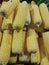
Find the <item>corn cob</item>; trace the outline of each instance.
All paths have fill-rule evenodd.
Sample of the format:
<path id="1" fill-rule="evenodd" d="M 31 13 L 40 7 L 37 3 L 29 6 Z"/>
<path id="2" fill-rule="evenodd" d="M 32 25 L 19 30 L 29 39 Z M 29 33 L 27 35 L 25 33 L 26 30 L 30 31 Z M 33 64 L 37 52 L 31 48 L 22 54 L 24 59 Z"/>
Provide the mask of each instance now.
<path id="1" fill-rule="evenodd" d="M 33 56 L 31 53 L 31 63 L 35 63 L 40 64 L 40 54 L 39 49 Z"/>
<path id="2" fill-rule="evenodd" d="M 28 9 L 28 5 L 26 1 L 23 2 L 19 4 L 17 13 L 15 17 L 14 23 L 13 24 L 13 28 L 17 28 L 17 27 L 21 29 L 22 28 L 23 28 L 26 22 L 27 15 Z"/>
<path id="3" fill-rule="evenodd" d="M 2 5 L 0 9 L 0 13 L 4 14 L 2 13 L 4 13 L 7 18 L 18 5 L 19 4 L 19 0 L 13 0 L 12 2 L 10 1 L 6 2 L 6 6 L 4 6 Z"/>
<path id="4" fill-rule="evenodd" d="M 2 32 L 0 30 L 0 46 L 1 44 L 2 36 Z"/>
<path id="5" fill-rule="evenodd" d="M 10 65 L 11 64 L 16 63 L 17 59 L 17 56 L 11 56 L 9 60 Z"/>
<path id="6" fill-rule="evenodd" d="M 45 52 L 48 58 L 49 58 L 49 32 L 46 32 L 42 34 L 43 38 L 43 44 L 45 48 Z"/>
<path id="7" fill-rule="evenodd" d="M 12 38 L 11 33 L 10 35 L 9 30 L 5 30 L 4 32 L 2 41 L 0 51 L 0 64 L 5 65 L 8 63 L 10 57 L 10 53 L 11 49 L 10 51 L 11 46 L 11 42 Z"/>
<path id="8" fill-rule="evenodd" d="M 42 24 L 42 20 L 40 14 L 38 6 L 35 4 L 31 4 L 31 13 L 32 21 L 34 24 L 35 25 L 38 27 Z"/>
<path id="9" fill-rule="evenodd" d="M 35 31 L 31 29 L 31 30 L 28 31 L 27 42 L 27 51 L 30 52 L 36 52 L 38 49 L 38 44 L 37 37 L 38 37 Z M 32 32 L 31 33 L 31 31 L 32 31 Z"/>
<path id="10" fill-rule="evenodd" d="M 5 29 L 7 26 L 12 25 L 14 15 L 14 11 L 8 18 L 5 18 L 5 16 L 2 24 L 2 29 Z"/>
<path id="11" fill-rule="evenodd" d="M 49 63 L 48 58 L 47 58 L 45 53 L 45 49 L 43 45 L 43 41 L 42 38 L 39 38 L 39 42 L 40 40 L 39 44 L 40 50 L 41 60 L 40 65 L 49 65 Z"/>
<path id="12" fill-rule="evenodd" d="M 17 54 L 23 53 L 23 50 L 25 38 L 25 31 L 21 30 L 18 32 L 15 30 L 13 34 L 13 38 L 12 45 L 12 53 L 19 53 Z"/>
<path id="13" fill-rule="evenodd" d="M 43 21 L 44 27 L 45 29 L 49 29 L 49 16 L 48 12 L 49 14 L 48 9 L 46 5 L 47 4 L 42 3 L 42 5 L 41 3 L 39 7 L 41 15 Z"/>

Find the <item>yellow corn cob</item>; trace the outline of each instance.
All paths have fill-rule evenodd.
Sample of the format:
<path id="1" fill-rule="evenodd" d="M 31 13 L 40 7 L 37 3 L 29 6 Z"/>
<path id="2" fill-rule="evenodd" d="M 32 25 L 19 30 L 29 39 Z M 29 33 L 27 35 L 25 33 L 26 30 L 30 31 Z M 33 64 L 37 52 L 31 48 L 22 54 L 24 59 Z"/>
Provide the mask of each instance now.
<path id="1" fill-rule="evenodd" d="M 33 56 L 31 53 L 31 63 L 35 63 L 40 64 L 40 54 L 39 49 Z"/>
<path id="2" fill-rule="evenodd" d="M 49 65 L 49 63 L 48 59 L 45 54 L 45 49 L 43 45 L 43 41 L 41 37 L 39 40 L 40 41 L 39 44 L 40 50 L 41 60 L 40 65 Z"/>
<path id="3" fill-rule="evenodd" d="M 5 29 L 8 25 L 12 25 L 14 15 L 14 11 L 8 18 L 5 18 L 5 16 L 2 24 L 2 29 Z"/>
<path id="4" fill-rule="evenodd" d="M 38 27 L 39 24 L 40 26 L 42 22 L 39 10 L 38 6 L 35 4 L 31 4 L 31 13 L 32 21 L 34 24 L 35 25 Z"/>
<path id="5" fill-rule="evenodd" d="M 17 59 L 17 56 L 11 56 L 9 60 L 10 65 L 11 63 L 13 63 L 11 64 L 16 63 Z"/>
<path id="6" fill-rule="evenodd" d="M 8 63 L 10 56 L 11 47 L 11 43 L 12 37 L 8 30 L 5 30 L 4 32 L 2 41 L 0 51 L 0 62 L 2 65 L 6 65 Z"/>
<path id="7" fill-rule="evenodd" d="M 34 30 L 30 30 L 28 31 L 27 42 L 27 51 L 30 52 L 36 52 L 38 49 L 38 44 L 37 37 L 38 37 L 35 31 Z"/>
<path id="8" fill-rule="evenodd" d="M 0 46 L 1 44 L 2 36 L 2 32 L 0 32 Z"/>
<path id="9" fill-rule="evenodd" d="M 6 14 L 4 15 L 8 17 L 12 12 L 18 5 L 19 4 L 19 0 L 13 0 L 12 2 L 8 1 L 7 3 L 6 1 L 6 6 L 4 6 L 2 5 L 0 9 L 0 13 L 4 12 L 2 13 Z"/>
<path id="10" fill-rule="evenodd" d="M 28 5 L 26 1 L 23 2 L 19 4 L 17 13 L 15 17 L 14 23 L 13 24 L 13 28 L 16 28 L 17 27 L 21 29 L 22 28 L 23 28 L 26 22 L 27 15 L 28 9 Z"/>
<path id="11" fill-rule="evenodd" d="M 45 29 L 49 29 L 49 16 L 48 12 L 49 14 L 48 9 L 46 5 L 47 4 L 42 3 L 42 5 L 41 3 L 39 7 L 41 15 L 43 21 L 44 27 Z"/>
<path id="12" fill-rule="evenodd" d="M 19 54 L 23 52 L 24 43 L 25 39 L 25 32 L 21 30 L 18 32 L 15 30 L 13 34 L 13 38 L 12 47 L 12 53 L 19 53 Z"/>
<path id="13" fill-rule="evenodd" d="M 46 32 L 42 34 L 43 38 L 43 42 L 45 49 L 46 54 L 49 58 L 49 32 Z"/>

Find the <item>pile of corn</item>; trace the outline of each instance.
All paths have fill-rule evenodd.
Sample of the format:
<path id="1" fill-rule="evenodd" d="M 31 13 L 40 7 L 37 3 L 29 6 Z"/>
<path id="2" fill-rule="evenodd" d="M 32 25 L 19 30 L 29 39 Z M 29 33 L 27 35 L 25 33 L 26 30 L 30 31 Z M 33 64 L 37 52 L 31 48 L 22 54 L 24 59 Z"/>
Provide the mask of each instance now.
<path id="1" fill-rule="evenodd" d="M 33 1 L 29 4 L 25 1 L 21 2 L 18 0 L 10 0 L 7 2 L 3 2 L 1 6 L 0 7 L 0 65 L 7 65 L 8 63 L 13 64 L 19 62 L 30 62 L 35 64 L 36 62 L 36 64 L 45 65 L 49 65 L 49 12 L 47 7 L 46 4 L 42 3 L 38 6 L 39 5 L 35 5 L 37 4 Z"/>

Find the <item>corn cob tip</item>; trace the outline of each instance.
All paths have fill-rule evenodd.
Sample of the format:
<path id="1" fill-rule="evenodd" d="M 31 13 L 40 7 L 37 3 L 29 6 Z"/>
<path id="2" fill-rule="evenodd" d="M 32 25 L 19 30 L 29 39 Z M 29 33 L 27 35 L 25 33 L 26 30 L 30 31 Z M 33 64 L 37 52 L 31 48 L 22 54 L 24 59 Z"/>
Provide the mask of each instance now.
<path id="1" fill-rule="evenodd" d="M 42 3 L 38 6 L 43 5 L 47 5 L 44 3 Z"/>
<path id="2" fill-rule="evenodd" d="M 27 1 L 24 1 L 22 2 L 27 4 Z"/>
<path id="3" fill-rule="evenodd" d="M 46 8 L 46 4 L 44 3 L 42 3 L 39 5 L 39 10 L 40 8 L 40 7 L 45 6 Z"/>
<path id="4" fill-rule="evenodd" d="M 31 4 L 37 4 L 33 1 L 31 1 Z"/>

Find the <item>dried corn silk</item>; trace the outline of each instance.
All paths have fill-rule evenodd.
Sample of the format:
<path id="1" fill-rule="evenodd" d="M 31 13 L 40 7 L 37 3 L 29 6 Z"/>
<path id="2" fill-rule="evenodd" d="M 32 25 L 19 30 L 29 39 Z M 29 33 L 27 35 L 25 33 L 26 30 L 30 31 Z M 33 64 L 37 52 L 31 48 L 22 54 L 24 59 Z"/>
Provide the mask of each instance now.
<path id="1" fill-rule="evenodd" d="M 42 20 L 40 14 L 38 6 L 35 4 L 31 4 L 31 15 L 32 21 L 34 24 L 35 25 L 38 27 L 39 24 L 39 27 L 42 23 Z"/>

